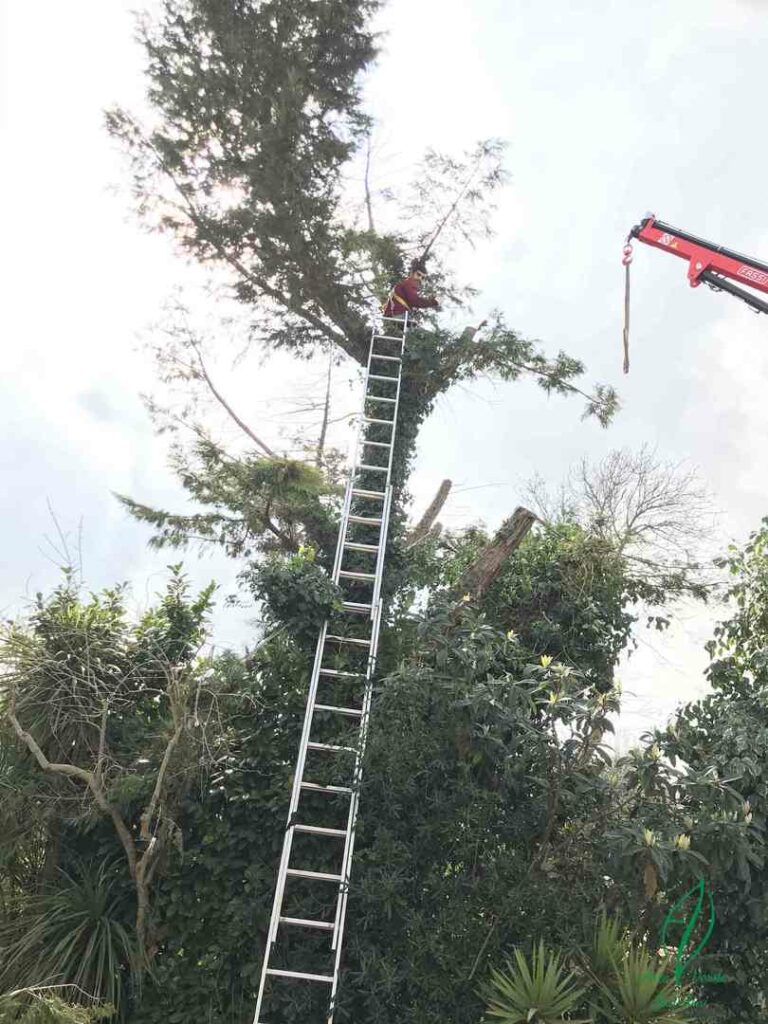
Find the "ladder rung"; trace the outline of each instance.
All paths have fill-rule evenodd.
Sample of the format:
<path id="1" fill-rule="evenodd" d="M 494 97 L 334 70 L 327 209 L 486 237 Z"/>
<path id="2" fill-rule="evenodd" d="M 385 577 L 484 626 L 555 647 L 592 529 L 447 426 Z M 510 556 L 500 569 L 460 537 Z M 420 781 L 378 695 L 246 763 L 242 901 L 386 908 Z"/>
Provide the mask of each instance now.
<path id="1" fill-rule="evenodd" d="M 324 872 L 318 872 L 301 869 L 297 869 L 287 868 L 286 875 L 293 877 L 298 877 L 316 880 L 321 880 L 339 882 L 343 881 L 343 876 Z"/>
<path id="2" fill-rule="evenodd" d="M 326 636 L 326 640 L 331 640 L 343 643 L 364 646 L 370 647 L 371 641 L 364 638 L 350 637 L 335 635 L 329 635 Z"/>
<path id="3" fill-rule="evenodd" d="M 389 420 L 377 418 L 365 417 L 363 421 L 367 424 L 377 424 L 394 426 L 394 420 Z"/>
<path id="4" fill-rule="evenodd" d="M 357 748 L 339 745 L 327 744 L 314 741 L 308 741 L 307 747 L 312 750 L 338 752 L 357 753 Z"/>
<path id="5" fill-rule="evenodd" d="M 371 611 L 373 607 L 372 603 L 355 602 L 350 602 L 346 601 L 342 603 L 342 609 L 350 612 L 361 613 Z"/>
<path id="6" fill-rule="evenodd" d="M 348 517 L 348 521 L 360 524 L 379 525 L 383 522 L 381 518 L 373 518 L 361 516 L 351 515 Z"/>
<path id="7" fill-rule="evenodd" d="M 331 785 L 323 785 L 314 783 L 302 782 L 300 787 L 303 789 L 314 792 L 350 794 L 354 791 L 349 787 L 343 787 Z"/>
<path id="8" fill-rule="evenodd" d="M 382 402 L 388 404 L 397 404 L 397 400 L 392 398 L 370 395 L 366 395 L 365 400 L 368 401 L 373 401 Z"/>
<path id="9" fill-rule="evenodd" d="M 308 834 L 314 834 L 345 838 L 347 834 L 346 830 L 319 826 L 305 825 L 297 824 L 292 827 L 297 831 Z"/>
<path id="10" fill-rule="evenodd" d="M 315 709 L 328 711 L 352 717 L 362 717 L 362 709 L 350 708 L 319 704 L 315 704 Z M 302 785 L 314 786 L 314 784 L 304 784 Z"/>
<path id="11" fill-rule="evenodd" d="M 368 379 L 371 380 L 388 381 L 392 381 L 396 382 L 400 380 L 399 376 L 368 374 Z"/>
<path id="12" fill-rule="evenodd" d="M 321 921 L 281 916 L 278 921 L 283 924 L 308 928 L 315 928 L 323 930 L 333 931 L 335 927 L 333 923 Z"/>
<path id="13" fill-rule="evenodd" d="M 380 360 L 400 363 L 402 360 L 398 357 L 383 355 L 376 353 L 372 353 L 372 358 L 380 359 Z"/>
<path id="14" fill-rule="evenodd" d="M 333 976 L 318 975 L 314 974 L 277 969 L 271 968 L 267 968 L 266 975 L 291 978 L 322 982 L 333 984 L 334 979 Z"/>
<path id="15" fill-rule="evenodd" d="M 364 446 L 365 445 L 384 448 L 391 448 L 393 444 L 389 443 L 380 442 L 365 440 L 362 442 Z"/>
<path id="16" fill-rule="evenodd" d="M 320 668 L 318 673 L 335 677 L 363 678 L 365 674 L 360 673 L 324 668 Z"/>
<path id="17" fill-rule="evenodd" d="M 354 496 L 372 498 L 383 500 L 386 496 L 386 492 L 375 491 L 362 489 L 352 489 L 351 493 Z"/>
<path id="18" fill-rule="evenodd" d="M 341 570 L 339 573 L 339 577 L 355 580 L 366 581 L 375 581 L 376 577 L 375 574 L 351 571 Z"/>
<path id="19" fill-rule="evenodd" d="M 403 341 L 403 336 L 391 336 L 380 334 L 374 334 L 374 339 L 386 340 L 399 341 Z"/>
<path id="20" fill-rule="evenodd" d="M 353 542 L 345 542 L 343 547 L 353 550 L 375 553 L 379 551 L 379 545 L 364 544 Z"/>
<path id="21" fill-rule="evenodd" d="M 357 466 L 358 470 L 373 471 L 383 473 L 388 473 L 388 467 L 382 467 L 376 466 L 369 464 L 362 463 L 358 467 Z"/>

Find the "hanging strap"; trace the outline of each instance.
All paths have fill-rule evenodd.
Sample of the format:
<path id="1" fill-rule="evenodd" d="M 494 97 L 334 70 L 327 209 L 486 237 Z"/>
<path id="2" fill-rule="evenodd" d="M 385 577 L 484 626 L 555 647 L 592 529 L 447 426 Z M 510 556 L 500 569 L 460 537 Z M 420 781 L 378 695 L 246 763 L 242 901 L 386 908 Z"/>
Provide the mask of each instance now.
<path id="1" fill-rule="evenodd" d="M 623 370 L 624 374 L 628 374 L 629 370 L 629 338 L 630 316 L 630 266 L 633 256 L 632 244 L 628 241 L 623 250 L 622 263 L 625 268 L 625 289 L 624 312 L 623 345 L 624 355 Z"/>
<path id="2" fill-rule="evenodd" d="M 391 291 L 386 302 L 381 308 L 385 310 L 390 303 L 397 303 L 407 311 L 411 311 L 411 307 L 409 303 L 398 294 L 397 295 L 396 285 Z"/>

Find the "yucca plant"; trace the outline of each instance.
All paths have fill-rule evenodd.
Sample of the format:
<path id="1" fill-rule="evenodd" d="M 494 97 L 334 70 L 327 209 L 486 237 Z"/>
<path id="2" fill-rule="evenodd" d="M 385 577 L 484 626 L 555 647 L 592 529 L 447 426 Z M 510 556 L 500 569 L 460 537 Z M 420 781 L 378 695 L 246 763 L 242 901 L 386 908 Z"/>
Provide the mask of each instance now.
<path id="1" fill-rule="evenodd" d="M 588 963 L 592 973 L 602 980 L 606 980 L 613 975 L 616 963 L 622 961 L 632 947 L 630 934 L 622 925 L 619 917 L 608 917 L 604 911 L 598 920 L 590 959 Z"/>
<path id="2" fill-rule="evenodd" d="M 520 949 L 514 950 L 514 962 L 507 961 L 507 971 L 492 969 L 490 982 L 481 987 L 481 995 L 487 1003 L 485 1021 L 509 1024 L 590 1024 L 589 1019 L 577 1021 L 569 1016 L 584 999 L 584 990 L 577 986 L 574 973 L 567 971 L 560 955 L 546 948 L 541 940 L 533 951 L 530 963 Z"/>
<path id="3" fill-rule="evenodd" d="M 599 921 L 590 957 L 584 959 L 585 969 L 593 981 L 594 985 L 589 1007 L 597 1022 L 608 1024 L 685 1024 L 693 1019 L 690 992 L 678 985 L 660 963 L 658 959 L 643 946 L 633 942 L 630 934 L 621 925 L 619 921 L 602 915 Z"/>
<path id="4" fill-rule="evenodd" d="M 20 919 L 5 923 L 0 931 L 0 989 L 6 991 L 37 986 L 71 986 L 79 1001 L 105 1002 L 119 1008 L 125 979 L 136 976 L 138 961 L 135 938 L 124 922 L 130 919 L 132 909 L 126 895 L 130 890 L 115 881 L 116 872 L 111 864 L 104 862 L 97 866 L 82 864 L 74 874 L 61 873 L 55 888 L 29 901 Z"/>

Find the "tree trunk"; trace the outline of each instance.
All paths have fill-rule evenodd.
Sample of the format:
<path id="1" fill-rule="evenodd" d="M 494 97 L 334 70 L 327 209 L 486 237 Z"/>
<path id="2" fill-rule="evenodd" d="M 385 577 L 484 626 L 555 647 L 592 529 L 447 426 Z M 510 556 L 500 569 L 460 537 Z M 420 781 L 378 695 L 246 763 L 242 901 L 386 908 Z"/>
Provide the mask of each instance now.
<path id="1" fill-rule="evenodd" d="M 467 594 L 475 600 L 481 599 L 496 579 L 509 555 L 519 546 L 532 527 L 537 518 L 532 512 L 522 507 L 517 507 L 511 517 L 502 524 L 492 541 L 485 547 L 472 565 L 467 568 L 458 585 L 458 591 L 463 595 Z"/>
<path id="2" fill-rule="evenodd" d="M 419 521 L 409 533 L 406 538 L 406 547 L 411 548 L 431 534 L 435 521 L 446 501 L 452 486 L 452 480 L 446 479 L 441 484 L 436 495 Z"/>

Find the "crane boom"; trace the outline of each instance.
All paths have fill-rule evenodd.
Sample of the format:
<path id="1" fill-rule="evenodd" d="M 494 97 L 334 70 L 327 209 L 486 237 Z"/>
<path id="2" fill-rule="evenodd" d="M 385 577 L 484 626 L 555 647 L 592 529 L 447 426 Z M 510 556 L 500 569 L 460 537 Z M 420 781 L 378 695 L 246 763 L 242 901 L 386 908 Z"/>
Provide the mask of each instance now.
<path id="1" fill-rule="evenodd" d="M 688 277 L 691 287 L 698 287 L 703 281 L 715 290 L 725 291 L 740 299 L 757 312 L 768 313 L 768 302 L 739 286 L 735 281 L 761 292 L 768 293 L 768 264 L 707 241 L 657 220 L 654 215 L 649 214 L 631 230 L 628 239 L 636 238 L 644 243 L 671 253 L 688 261 Z"/>

